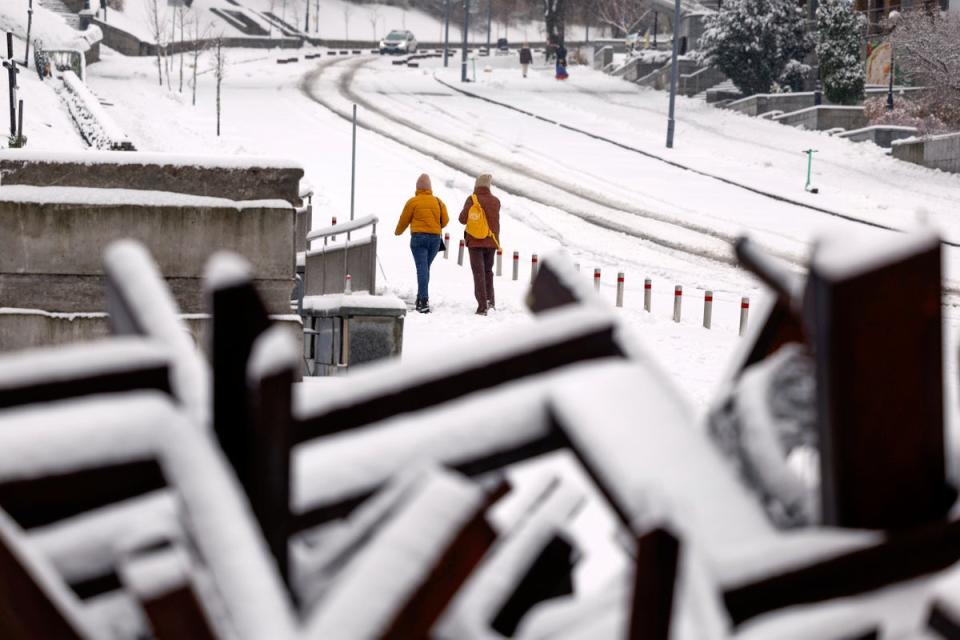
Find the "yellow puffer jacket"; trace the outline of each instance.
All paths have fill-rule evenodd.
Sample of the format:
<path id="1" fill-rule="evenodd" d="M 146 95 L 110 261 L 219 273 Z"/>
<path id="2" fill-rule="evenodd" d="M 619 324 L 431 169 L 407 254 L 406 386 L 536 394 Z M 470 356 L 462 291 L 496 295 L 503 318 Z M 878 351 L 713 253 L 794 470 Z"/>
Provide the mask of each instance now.
<path id="1" fill-rule="evenodd" d="M 401 235 L 409 225 L 412 233 L 420 233 L 441 234 L 441 228 L 446 226 L 449 221 L 446 205 L 432 194 L 432 190 L 417 190 L 415 196 L 407 201 L 397 225 L 395 235 Z"/>

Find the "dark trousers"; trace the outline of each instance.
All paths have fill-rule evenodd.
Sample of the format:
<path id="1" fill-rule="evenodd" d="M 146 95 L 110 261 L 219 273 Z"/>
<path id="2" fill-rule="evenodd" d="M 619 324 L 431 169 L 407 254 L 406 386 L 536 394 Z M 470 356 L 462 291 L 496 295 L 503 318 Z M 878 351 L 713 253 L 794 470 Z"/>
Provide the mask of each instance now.
<path id="1" fill-rule="evenodd" d="M 492 248 L 469 248 L 469 257 L 474 283 L 475 297 L 480 307 L 485 309 L 488 300 L 492 306 L 495 302 L 493 268 L 496 250 Z"/>

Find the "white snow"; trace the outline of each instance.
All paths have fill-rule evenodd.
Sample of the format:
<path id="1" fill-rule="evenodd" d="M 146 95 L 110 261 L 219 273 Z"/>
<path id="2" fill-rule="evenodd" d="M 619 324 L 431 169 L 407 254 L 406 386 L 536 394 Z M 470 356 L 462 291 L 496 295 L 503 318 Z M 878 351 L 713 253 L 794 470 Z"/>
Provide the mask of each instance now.
<path id="1" fill-rule="evenodd" d="M 819 273 L 836 280 L 849 279 L 878 268 L 887 264 L 893 264 L 910 256 L 936 249 L 941 244 L 937 233 L 928 229 L 919 229 L 912 233 L 899 236 L 882 235 L 878 233 L 864 235 L 857 238 L 841 238 L 834 236 L 827 236 L 817 243 L 812 259 L 812 264 Z"/>
<path id="2" fill-rule="evenodd" d="M 370 225 L 376 225 L 379 221 L 378 217 L 373 215 L 359 217 L 352 220 L 344 221 L 336 225 L 331 225 L 310 231 L 307 235 L 307 240 L 312 240 L 324 237 L 357 230 Z"/>
<path id="3" fill-rule="evenodd" d="M 207 169 L 233 169 L 244 170 L 256 168 L 285 169 L 302 169 L 301 165 L 293 159 L 252 155 L 209 155 L 139 151 L 132 153 L 126 151 L 102 150 L 78 152 L 29 148 L 0 150 L 0 160 L 14 160 L 35 163 L 70 163 L 93 167 L 100 165 L 146 165 L 199 167 Z"/>
<path id="4" fill-rule="evenodd" d="M 245 258 L 232 252 L 220 251 L 211 256 L 207 263 L 204 276 L 209 289 L 216 290 L 234 287 L 251 281 L 251 265 Z"/>
<path id="5" fill-rule="evenodd" d="M 128 142 L 126 135 L 105 111 L 97 99 L 73 71 L 67 70 L 62 73 L 64 92 L 63 97 L 72 115 L 88 141 L 98 148 L 117 148 L 122 144 Z"/>
<path id="6" fill-rule="evenodd" d="M 303 296 L 303 312 L 323 315 L 339 309 L 350 308 L 393 310 L 407 310 L 404 302 L 395 296 L 389 295 L 371 295 L 362 291 L 349 294 L 331 294 L 311 296 Z"/>
<path id="7" fill-rule="evenodd" d="M 254 343 L 248 363 L 248 378 L 251 384 L 270 376 L 286 370 L 294 370 L 300 364 L 301 354 L 300 347 L 291 334 L 289 329 L 280 325 L 274 325 L 261 334 Z"/>
<path id="8" fill-rule="evenodd" d="M 455 474 L 438 470 L 425 479 L 405 504 L 375 533 L 370 541 L 343 570 L 342 575 L 331 587 L 323 601 L 307 621 L 304 630 L 305 636 L 314 638 L 339 637 L 363 640 L 383 637 L 390 624 L 413 594 L 425 581 L 437 562 L 461 529 L 475 514 L 485 497 L 481 490 Z"/>
<path id="9" fill-rule="evenodd" d="M 111 372 L 120 372 L 143 367 L 169 365 L 169 358 L 165 349 L 153 342 L 139 338 L 121 337 L 114 339 L 21 351 L 4 354 L 0 361 L 0 388 L 19 387 L 48 382 L 72 380 L 79 376 L 87 376 Z"/>
<path id="10" fill-rule="evenodd" d="M 179 308 L 150 254 L 141 243 L 133 240 L 122 240 L 111 244 L 104 252 L 104 265 L 112 280 L 120 290 L 137 323 L 149 338 L 157 340 L 172 354 L 171 381 L 176 397 L 181 401 L 198 425 L 205 426 L 209 423 L 212 397 L 210 369 L 194 344 L 179 313 Z"/>
<path id="11" fill-rule="evenodd" d="M 191 560 L 183 549 L 173 546 L 149 552 L 141 553 L 127 559 L 120 567 L 120 572 L 124 585 L 141 599 L 155 599 L 176 590 L 189 586 L 191 573 L 193 569 Z"/>
<path id="12" fill-rule="evenodd" d="M 37 204 L 61 204 L 119 206 L 221 208 L 227 208 L 239 211 L 255 208 L 290 209 L 292 205 L 280 199 L 268 200 L 236 201 L 223 198 L 160 191 L 106 188 L 15 185 L 1 186 L 0 196 L 4 201 Z"/>

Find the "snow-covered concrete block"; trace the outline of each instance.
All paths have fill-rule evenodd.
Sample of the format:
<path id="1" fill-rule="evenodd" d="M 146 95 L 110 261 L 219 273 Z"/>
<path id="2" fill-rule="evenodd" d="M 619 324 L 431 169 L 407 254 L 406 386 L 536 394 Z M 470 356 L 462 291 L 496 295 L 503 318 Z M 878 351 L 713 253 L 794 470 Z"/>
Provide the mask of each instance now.
<path id="1" fill-rule="evenodd" d="M 294 210 L 285 200 L 239 202 L 225 199 L 163 192 L 100 188 L 5 186 L 0 194 L 0 282 L 6 306 L 65 312 L 92 312 L 105 310 L 102 254 L 112 241 L 134 237 L 148 247 L 182 311 L 189 313 L 206 312 L 201 278 L 206 260 L 215 250 L 228 249 L 246 256 L 254 262 L 254 278 L 268 308 L 272 313 L 287 313 L 294 274 Z"/>
<path id="2" fill-rule="evenodd" d="M 898 159 L 932 168 L 954 173 L 960 173 L 960 132 L 914 139 L 897 140 L 892 143 L 892 156 Z"/>

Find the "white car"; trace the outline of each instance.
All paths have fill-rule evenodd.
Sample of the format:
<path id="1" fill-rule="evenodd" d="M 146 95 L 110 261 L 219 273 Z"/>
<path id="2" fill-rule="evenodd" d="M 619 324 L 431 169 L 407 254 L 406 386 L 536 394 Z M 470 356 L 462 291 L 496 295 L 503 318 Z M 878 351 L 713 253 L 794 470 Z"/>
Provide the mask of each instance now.
<path id="1" fill-rule="evenodd" d="M 417 42 L 414 36 L 410 31 L 404 30 L 392 30 L 379 44 L 379 50 L 381 54 L 388 53 L 411 53 L 416 51 L 417 47 Z"/>

